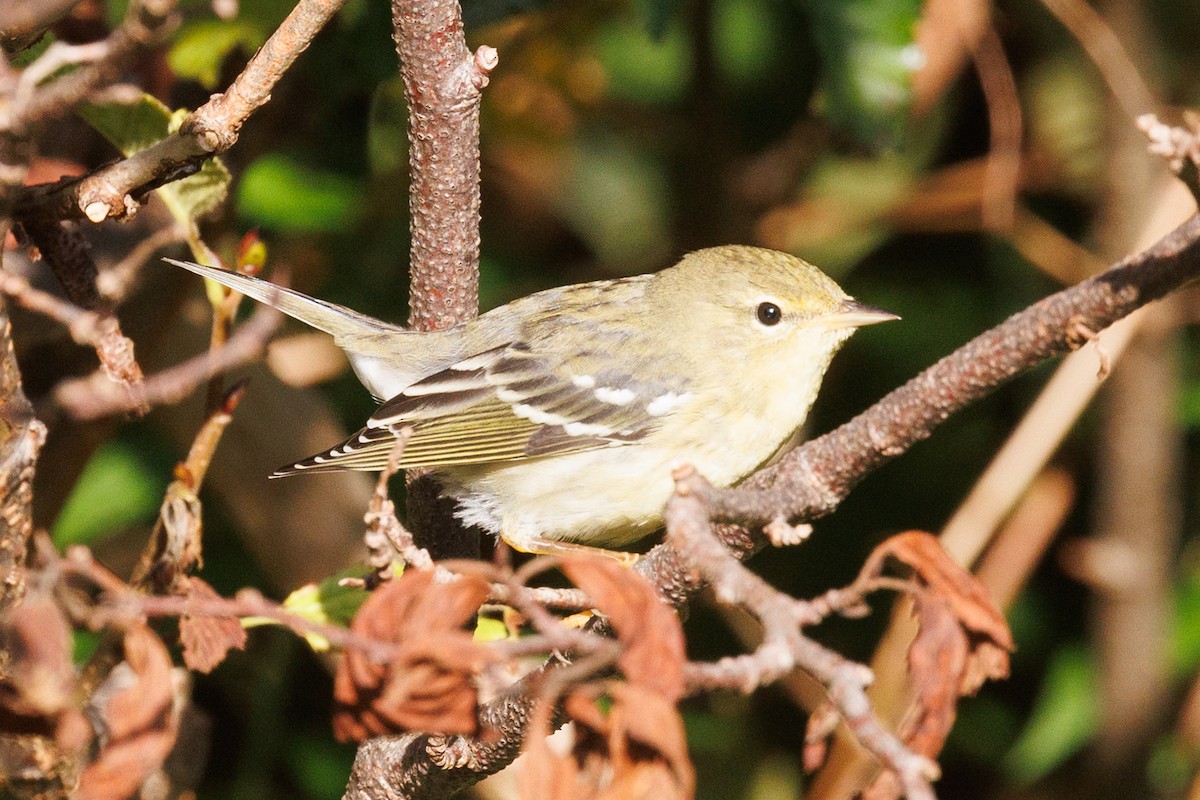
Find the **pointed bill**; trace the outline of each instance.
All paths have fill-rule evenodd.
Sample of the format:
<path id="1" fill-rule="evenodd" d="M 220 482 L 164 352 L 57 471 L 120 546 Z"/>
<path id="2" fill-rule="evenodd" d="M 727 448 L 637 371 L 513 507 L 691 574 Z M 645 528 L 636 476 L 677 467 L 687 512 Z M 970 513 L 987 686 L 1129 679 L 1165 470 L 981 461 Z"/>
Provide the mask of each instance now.
<path id="1" fill-rule="evenodd" d="M 883 309 L 865 304 L 851 298 L 844 300 L 832 313 L 814 321 L 821 326 L 829 330 L 848 328 L 856 328 L 901 319 L 898 315 Z"/>

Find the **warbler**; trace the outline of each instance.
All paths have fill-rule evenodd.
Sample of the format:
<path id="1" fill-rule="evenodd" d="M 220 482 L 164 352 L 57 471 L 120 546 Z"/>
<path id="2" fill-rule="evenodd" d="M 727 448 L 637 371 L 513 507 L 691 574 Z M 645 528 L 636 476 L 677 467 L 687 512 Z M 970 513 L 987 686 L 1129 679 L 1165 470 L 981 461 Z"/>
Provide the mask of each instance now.
<path id="1" fill-rule="evenodd" d="M 361 430 L 337 446 L 277 471 L 272 477 L 308 472 L 384 469 L 402 428 L 412 431 L 398 466 L 428 468 L 456 503 L 459 520 L 496 534 L 519 551 L 555 554 L 584 550 L 618 551 L 658 529 L 673 486 L 672 469 L 687 462 L 717 486 L 732 486 L 777 454 L 804 422 L 832 357 L 856 328 L 898 318 L 892 313 L 857 302 L 813 265 L 787 254 L 750 246 L 725 246 L 695 251 L 661 272 L 550 289 L 519 299 L 457 326 L 437 332 L 415 332 L 256 278 L 183 261 L 167 260 L 267 304 L 331 335 L 347 354 L 359 378 L 382 404 Z"/>

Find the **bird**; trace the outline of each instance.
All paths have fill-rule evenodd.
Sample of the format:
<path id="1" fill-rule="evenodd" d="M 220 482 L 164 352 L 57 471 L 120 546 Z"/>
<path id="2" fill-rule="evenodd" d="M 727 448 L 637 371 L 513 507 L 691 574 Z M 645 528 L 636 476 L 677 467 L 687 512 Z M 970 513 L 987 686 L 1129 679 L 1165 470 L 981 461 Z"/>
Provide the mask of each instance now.
<path id="1" fill-rule="evenodd" d="M 165 260 L 273 307 L 331 336 L 347 355 L 359 379 L 381 404 L 362 429 L 335 447 L 277 470 L 271 477 L 345 470 L 384 470 L 402 430 L 409 436 L 397 466 L 427 469 L 455 502 L 458 520 L 496 535 L 520 552 L 556 555 L 587 552 L 628 560 L 626 548 L 661 528 L 675 468 L 689 463 L 716 486 L 734 486 L 794 441 L 810 410 L 832 357 L 857 328 L 897 319 L 895 314 L 854 300 L 818 268 L 793 255 L 746 245 L 727 245 L 694 251 L 660 272 L 547 289 L 519 299 L 447 329 L 419 333 L 245 274 L 175 259 Z"/>

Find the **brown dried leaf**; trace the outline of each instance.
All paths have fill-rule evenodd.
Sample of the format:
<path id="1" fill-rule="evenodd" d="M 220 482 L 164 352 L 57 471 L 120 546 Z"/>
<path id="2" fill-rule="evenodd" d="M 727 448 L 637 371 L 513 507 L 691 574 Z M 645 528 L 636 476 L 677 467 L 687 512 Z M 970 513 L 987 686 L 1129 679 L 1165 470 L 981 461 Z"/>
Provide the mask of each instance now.
<path id="1" fill-rule="evenodd" d="M 124 661 L 115 668 L 92 699 L 98 708 L 105 734 L 104 742 L 95 760 L 83 770 L 77 795 L 84 800 L 123 800 L 133 794 L 152 773 L 160 767 L 175 742 L 179 719 L 174 710 L 174 691 L 169 653 L 159 638 L 145 624 L 137 624 L 127 630 L 124 640 Z"/>
<path id="2" fill-rule="evenodd" d="M 391 662 L 379 663 L 360 650 L 348 650 L 335 676 L 334 695 L 338 708 L 334 716 L 335 735 L 343 741 L 358 741 L 373 736 L 410 730 L 474 735 L 478 730 L 475 674 L 495 657 L 488 648 L 476 642 L 463 626 L 474 617 L 489 592 L 489 584 L 479 575 L 461 575 L 458 580 L 444 583 L 435 581 L 432 572 L 412 570 L 378 588 L 357 612 L 350 628 L 358 635 L 399 646 Z"/>
<path id="3" fill-rule="evenodd" d="M 1013 649 L 1011 634 L 1001 613 L 992 603 L 984 587 L 946 553 L 934 536 L 925 532 L 909 531 L 887 539 L 872 553 L 860 577 L 878 575 L 887 557 L 894 557 L 911 567 L 927 589 L 913 593 L 914 611 L 918 621 L 918 632 L 908 651 L 908 668 L 915 708 L 898 734 L 908 748 L 917 753 L 934 758 L 940 751 L 955 721 L 958 699 L 977 690 L 984 680 L 1008 676 L 1008 652 Z M 879 798 L 895 796 L 898 786 L 894 775 L 883 774 L 863 797 Z"/>
<path id="4" fill-rule="evenodd" d="M 23 715 L 51 717 L 71 704 L 75 675 L 71 659 L 71 640 L 68 625 L 58 606 L 49 596 L 31 594 L 7 614 L 0 632 L 0 646 L 7 655 L 5 680 L 0 685 L 0 708 Z"/>
<path id="5" fill-rule="evenodd" d="M 190 669 L 205 673 L 209 672 L 224 660 L 231 649 L 244 649 L 247 641 L 247 633 L 236 616 L 186 613 L 180 620 L 180 638 L 182 642 L 184 663 Z M 220 595 L 208 584 L 197 577 L 189 577 L 187 585 L 187 596 L 189 600 L 220 600 Z"/>
<path id="6" fill-rule="evenodd" d="M 973 634 L 989 639 L 1002 649 L 1011 651 L 1015 648 L 1010 631 L 1003 616 L 993 603 L 985 587 L 946 553 L 936 536 L 926 532 L 913 530 L 894 535 L 879 545 L 869 557 L 860 577 L 880 574 L 884 561 L 890 556 L 911 567 L 932 592 L 949 603 L 957 619 Z"/>
<path id="7" fill-rule="evenodd" d="M 683 724 L 673 704 L 656 691 L 633 684 L 610 682 L 601 689 L 578 689 L 564 700 L 564 713 L 576 723 L 574 748 L 570 754 L 557 755 L 548 743 L 550 703 L 543 702 L 534 714 L 535 725 L 530 729 L 528 763 L 522 777 L 522 796 L 542 800 L 643 800 L 686 800 L 694 795 L 695 776 L 687 751 Z M 598 707 L 597 701 L 603 692 L 613 701 L 606 714 Z"/>
<path id="8" fill-rule="evenodd" d="M 917 753 L 933 756 L 939 752 L 954 723 L 960 684 L 970 656 L 968 638 L 946 602 L 937 597 L 926 597 L 916 601 L 915 612 L 918 619 L 918 633 L 908 651 L 909 678 L 916 701 L 916 714 L 911 715 L 901 734 L 906 744 Z"/>
<path id="9" fill-rule="evenodd" d="M 910 750 L 931 758 L 941 751 L 958 712 L 958 699 L 977 690 L 984 680 L 1008 676 L 1008 652 L 1013 649 L 1013 638 L 1006 621 L 980 582 L 951 558 L 934 536 L 917 529 L 891 537 L 872 552 L 858 578 L 862 583 L 881 574 L 884 563 L 890 556 L 911 567 L 925 588 L 912 594 L 918 625 L 917 636 L 908 650 L 908 674 L 916 707 L 908 716 L 898 735 Z M 871 800 L 894 797 L 900 790 L 894 774 L 885 771 L 862 796 Z"/>
<path id="10" fill-rule="evenodd" d="M 590 796 L 579 791 L 579 766 L 570 754 L 556 752 L 549 741 L 553 732 L 551 723 L 555 702 L 543 699 L 535 708 L 529 719 L 525 741 L 525 753 L 518 779 L 519 796 L 524 800 L 587 800 Z"/>
<path id="11" fill-rule="evenodd" d="M 636 573 L 607 559 L 590 556 L 574 556 L 563 560 L 561 568 L 568 578 L 586 593 L 609 619 L 625 649 L 617 662 L 628 681 L 656 692 L 671 703 L 682 697 L 685 688 L 683 668 L 686 659 L 684 634 L 676 613 L 660 600 L 650 583 Z"/>
<path id="12" fill-rule="evenodd" d="M 59 606 L 49 596 L 31 592 L 23 602 L 9 611 L 0 627 L 0 650 L 7 655 L 6 673 L 0 681 L 0 730 L 9 733 L 54 736 L 62 750 L 71 750 L 87 741 L 90 728 L 74 703 L 76 676 L 71 657 L 71 633 Z"/>

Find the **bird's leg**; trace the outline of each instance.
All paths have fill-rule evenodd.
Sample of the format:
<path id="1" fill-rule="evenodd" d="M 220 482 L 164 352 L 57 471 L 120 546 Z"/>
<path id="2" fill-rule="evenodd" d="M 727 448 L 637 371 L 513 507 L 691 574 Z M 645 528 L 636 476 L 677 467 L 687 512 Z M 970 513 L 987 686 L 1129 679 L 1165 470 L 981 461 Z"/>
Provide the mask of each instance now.
<path id="1" fill-rule="evenodd" d="M 502 531 L 499 537 L 517 551 L 530 554 L 556 556 L 583 555 L 599 556 L 616 561 L 626 567 L 632 567 L 641 556 L 637 553 L 611 550 L 582 544 L 547 539 L 540 536 Z"/>

